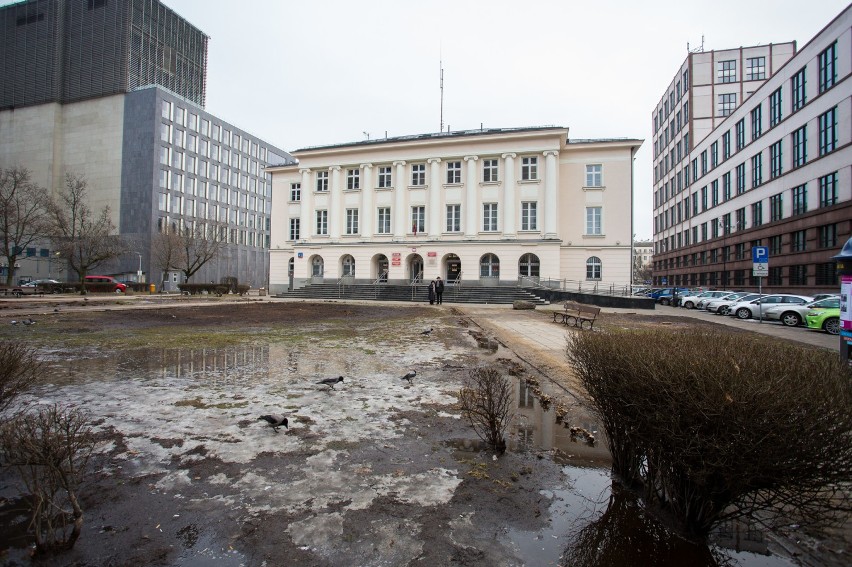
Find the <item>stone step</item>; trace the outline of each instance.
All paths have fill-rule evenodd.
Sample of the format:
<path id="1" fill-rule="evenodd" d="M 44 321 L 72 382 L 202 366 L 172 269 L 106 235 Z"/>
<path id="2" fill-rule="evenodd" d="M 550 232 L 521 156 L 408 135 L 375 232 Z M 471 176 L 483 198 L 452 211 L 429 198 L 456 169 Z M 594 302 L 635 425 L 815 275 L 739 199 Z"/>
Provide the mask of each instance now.
<path id="1" fill-rule="evenodd" d="M 425 285 L 415 286 L 413 291 L 411 286 L 386 284 L 376 285 L 348 285 L 341 288 L 336 284 L 311 284 L 299 289 L 280 294 L 276 297 L 314 299 L 345 299 L 414 302 L 428 302 L 428 291 Z M 460 287 L 448 286 L 443 295 L 443 302 L 448 303 L 511 304 L 517 300 L 529 301 L 537 305 L 547 305 L 548 302 L 520 288 L 508 287 Z"/>

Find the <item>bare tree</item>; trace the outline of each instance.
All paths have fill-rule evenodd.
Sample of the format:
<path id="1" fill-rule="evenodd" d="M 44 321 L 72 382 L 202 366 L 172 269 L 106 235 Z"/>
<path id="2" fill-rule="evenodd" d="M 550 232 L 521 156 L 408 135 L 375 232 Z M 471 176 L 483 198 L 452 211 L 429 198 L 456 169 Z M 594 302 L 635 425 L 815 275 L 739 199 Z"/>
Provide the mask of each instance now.
<path id="1" fill-rule="evenodd" d="M 46 237 L 47 206 L 49 201 L 47 190 L 32 182 L 30 170 L 18 167 L 0 170 L 0 248 L 0 253 L 7 263 L 6 286 L 13 285 L 14 267 L 20 255 L 32 244 Z"/>
<path id="2" fill-rule="evenodd" d="M 86 474 L 88 462 L 95 448 L 95 439 L 86 413 L 77 409 L 64 409 L 56 405 L 20 415 L 0 427 L 0 443 L 5 463 L 16 469 L 27 491 L 31 505 L 32 525 L 36 540 L 36 552 L 44 554 L 71 549 L 80 535 L 83 524 L 83 513 L 78 494 L 79 488 Z"/>
<path id="3" fill-rule="evenodd" d="M 653 271 L 651 264 L 643 262 L 642 257 L 638 255 L 634 256 L 633 267 L 633 282 L 636 284 L 643 284 L 652 280 Z"/>
<path id="4" fill-rule="evenodd" d="M 490 366 L 471 369 L 463 387 L 459 394 L 459 399 L 462 415 L 471 425 L 479 437 L 494 449 L 502 453 L 506 450 L 505 432 L 510 422 L 512 415 L 512 386 L 511 381 L 500 373 L 498 369 Z"/>
<path id="5" fill-rule="evenodd" d="M 176 268 L 181 242 L 179 235 L 171 231 L 166 231 L 162 232 L 157 232 L 152 238 L 151 244 L 152 266 L 160 270 L 164 281 L 168 272 Z"/>
<path id="6" fill-rule="evenodd" d="M 227 239 L 227 226 L 219 223 L 194 223 L 190 225 L 185 225 L 177 229 L 177 246 L 174 266 L 184 274 L 184 282 L 189 282 L 190 278 L 206 264 L 217 257 L 225 246 Z"/>
<path id="7" fill-rule="evenodd" d="M 21 343 L 6 341 L 0 343 L 0 424 L 6 411 L 19 395 L 31 387 L 36 381 L 39 375 L 41 363 L 36 358 L 34 349 Z"/>
<path id="8" fill-rule="evenodd" d="M 64 186 L 49 203 L 50 236 L 54 246 L 67 261 L 71 269 L 78 274 L 81 284 L 90 270 L 107 261 L 115 259 L 128 251 L 127 243 L 120 236 L 112 234 L 117 230 L 110 219 L 110 210 L 107 205 L 98 213 L 92 210 L 88 204 L 87 183 L 82 175 L 66 174 Z"/>

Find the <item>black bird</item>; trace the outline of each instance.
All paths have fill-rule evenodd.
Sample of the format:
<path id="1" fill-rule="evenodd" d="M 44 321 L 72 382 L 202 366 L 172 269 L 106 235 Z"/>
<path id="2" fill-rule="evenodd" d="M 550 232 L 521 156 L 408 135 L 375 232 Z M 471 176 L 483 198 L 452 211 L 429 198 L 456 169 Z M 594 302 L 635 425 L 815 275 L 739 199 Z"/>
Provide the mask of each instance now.
<path id="1" fill-rule="evenodd" d="M 328 387 L 335 390 L 334 385 L 340 382 L 343 382 L 344 380 L 343 376 L 340 376 L 336 378 L 329 378 L 321 380 L 317 384 L 330 386 Z"/>
<path id="2" fill-rule="evenodd" d="M 414 379 L 416 375 L 416 370 L 412 370 L 402 377 L 403 380 L 407 380 L 411 385 Z"/>
<path id="3" fill-rule="evenodd" d="M 24 325 L 32 325 L 36 323 L 36 321 L 31 319 L 32 318 L 29 318 L 22 321 Z"/>
<path id="4" fill-rule="evenodd" d="M 265 420 L 277 433 L 278 427 L 283 426 L 287 429 L 289 429 L 288 424 L 288 418 L 274 414 L 269 415 L 263 415 L 258 418 L 258 420 Z"/>
<path id="5" fill-rule="evenodd" d="M 429 336 L 433 330 L 434 329 L 430 328 L 429 329 L 422 331 L 421 334 L 424 335 Z"/>

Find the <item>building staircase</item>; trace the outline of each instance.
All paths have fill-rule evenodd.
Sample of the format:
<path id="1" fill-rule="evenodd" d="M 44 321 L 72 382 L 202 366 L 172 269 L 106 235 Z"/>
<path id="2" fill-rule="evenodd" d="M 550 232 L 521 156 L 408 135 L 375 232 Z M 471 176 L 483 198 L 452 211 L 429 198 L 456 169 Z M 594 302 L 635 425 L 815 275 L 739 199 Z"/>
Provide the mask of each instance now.
<path id="1" fill-rule="evenodd" d="M 324 300 L 338 299 L 355 300 L 390 301 L 428 303 L 428 284 L 415 285 L 369 284 L 340 285 L 336 283 L 313 284 L 277 295 L 276 297 Z M 518 287 L 502 286 L 454 286 L 448 285 L 443 295 L 443 302 L 449 304 L 455 303 L 478 304 L 510 304 L 518 300 L 528 301 L 537 305 L 549 305 L 548 301 Z"/>

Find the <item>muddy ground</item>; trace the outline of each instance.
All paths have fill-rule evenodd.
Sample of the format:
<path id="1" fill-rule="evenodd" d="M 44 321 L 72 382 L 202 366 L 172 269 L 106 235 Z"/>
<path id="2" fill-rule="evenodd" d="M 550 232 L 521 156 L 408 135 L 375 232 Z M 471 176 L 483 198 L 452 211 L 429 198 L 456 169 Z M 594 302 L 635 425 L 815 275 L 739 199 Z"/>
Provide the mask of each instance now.
<path id="1" fill-rule="evenodd" d="M 562 493 L 582 482 L 568 471 L 592 470 L 595 482 L 605 481 L 609 458 L 602 443 L 569 434 L 568 425 L 598 434 L 562 357 L 516 341 L 495 324 L 469 317 L 460 309 L 399 305 L 249 301 L 206 304 L 67 300 L 46 305 L 18 303 L 0 311 L 0 340 L 22 340 L 40 348 L 46 382 L 23 401 L 32 404 L 60 403 L 90 410 L 99 440 L 92 476 L 82 491 L 86 528 L 74 549 L 56 559 L 38 561 L 39 565 L 113 566 L 444 565 L 494 566 L 555 564 L 570 541 L 555 513 L 589 517 L 605 498 L 599 488 L 557 508 Z M 473 430 L 459 416 L 455 395 L 471 367 L 491 363 L 518 380 L 519 410 L 509 431 L 510 450 L 499 458 L 482 446 Z M 0 468 L 0 549 L 6 565 L 26 565 L 26 517 L 12 471 Z M 630 327 L 650 324 L 644 317 L 604 314 L 596 325 Z M 543 394 L 570 410 L 563 423 L 556 423 L 539 398 Z M 291 427 L 275 431 L 256 418 L 269 412 L 288 415 Z M 708 325 L 676 318 L 654 317 L 656 325 Z M 345 379 L 332 390 L 316 382 L 339 375 Z M 412 368 L 419 372 L 412 385 L 400 378 Z M 34 325 L 9 324 L 24 317 L 36 320 Z"/>

